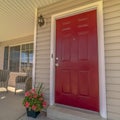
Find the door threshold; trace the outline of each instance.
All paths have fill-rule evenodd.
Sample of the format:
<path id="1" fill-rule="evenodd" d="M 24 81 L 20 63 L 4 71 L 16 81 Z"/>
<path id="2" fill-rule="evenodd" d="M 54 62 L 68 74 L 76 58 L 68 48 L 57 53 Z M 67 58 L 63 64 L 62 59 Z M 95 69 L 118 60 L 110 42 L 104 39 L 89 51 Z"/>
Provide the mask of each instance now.
<path id="1" fill-rule="evenodd" d="M 65 108 L 78 111 L 87 113 L 91 114 L 89 113 L 93 114 L 96 114 L 100 116 L 99 112 L 94 111 L 81 108 L 74 107 L 66 105 L 56 103 L 53 105 L 63 108 Z"/>
<path id="2" fill-rule="evenodd" d="M 101 117 L 99 113 L 97 112 L 92 111 L 78 108 L 73 107 L 59 104 L 55 104 L 53 105 L 48 107 L 47 112 L 47 117 L 52 119 L 55 120 L 57 119 L 62 120 L 106 120 L 106 119 Z"/>

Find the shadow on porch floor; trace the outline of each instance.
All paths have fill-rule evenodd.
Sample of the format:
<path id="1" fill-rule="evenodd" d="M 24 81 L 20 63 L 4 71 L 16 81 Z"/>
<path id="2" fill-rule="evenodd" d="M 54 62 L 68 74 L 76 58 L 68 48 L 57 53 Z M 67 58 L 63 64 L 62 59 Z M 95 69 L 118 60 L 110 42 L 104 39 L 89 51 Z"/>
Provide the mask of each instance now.
<path id="1" fill-rule="evenodd" d="M 38 118 L 33 119 L 35 118 L 27 117 L 26 113 L 20 118 L 17 120 L 52 120 L 48 118 L 47 118 L 44 112 L 42 112 L 36 117 Z"/>
<path id="2" fill-rule="evenodd" d="M 9 87 L 8 90 L 8 92 L 6 92 L 4 88 L 0 88 L 0 120 L 15 120 L 17 119 L 25 113 L 25 109 L 22 105 L 22 101 L 24 97 L 23 92 L 22 94 L 20 93 L 15 95 L 14 92 L 14 88 Z"/>

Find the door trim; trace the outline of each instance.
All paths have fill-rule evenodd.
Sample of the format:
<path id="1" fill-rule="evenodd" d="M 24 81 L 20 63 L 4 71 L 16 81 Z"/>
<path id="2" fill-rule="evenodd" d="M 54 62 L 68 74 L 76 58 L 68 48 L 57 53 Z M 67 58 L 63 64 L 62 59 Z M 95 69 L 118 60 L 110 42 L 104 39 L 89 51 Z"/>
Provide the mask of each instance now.
<path id="1" fill-rule="evenodd" d="M 38 20 L 37 22 L 38 16 L 37 17 L 38 9 L 38 8 L 35 9 L 35 13 L 34 26 L 34 40 L 33 45 L 34 43 L 33 56 L 33 63 L 32 76 L 32 88 L 36 87 L 35 86 L 35 81 L 36 83 L 35 78 L 35 73 L 36 71 L 35 72 L 36 66 L 35 67 L 36 64 L 36 45 L 37 41 L 36 43 L 37 39 L 36 41 L 37 37 L 37 29 L 38 23 L 37 25 Z"/>
<path id="2" fill-rule="evenodd" d="M 55 103 L 55 58 L 56 38 L 56 23 L 55 25 L 56 20 L 60 18 L 64 18 L 70 16 L 93 10 L 97 10 L 97 25 L 98 41 L 98 59 L 99 75 L 99 101 L 100 107 L 99 105 L 100 111 L 100 113 L 101 117 L 106 118 L 107 118 L 106 101 L 106 93 L 105 76 L 105 66 L 104 49 L 104 35 L 103 18 L 103 5 L 102 1 L 100 1 L 98 2 L 92 3 L 88 5 L 77 8 L 64 12 L 52 15 L 51 18 L 51 39 L 50 54 L 51 58 L 50 59 L 50 105 L 54 105 Z"/>

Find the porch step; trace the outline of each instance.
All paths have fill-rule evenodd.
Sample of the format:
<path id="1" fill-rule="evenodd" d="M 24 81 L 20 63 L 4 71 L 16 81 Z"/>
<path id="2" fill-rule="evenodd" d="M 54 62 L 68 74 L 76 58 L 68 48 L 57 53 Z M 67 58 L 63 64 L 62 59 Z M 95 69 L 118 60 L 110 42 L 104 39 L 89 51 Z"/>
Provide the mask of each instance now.
<path id="1" fill-rule="evenodd" d="M 47 117 L 54 120 L 107 120 L 105 119 L 100 117 L 98 113 L 94 112 L 81 110 L 78 110 L 71 108 L 64 107 L 62 106 L 63 107 L 55 105 L 53 106 L 49 106 L 47 110 Z"/>

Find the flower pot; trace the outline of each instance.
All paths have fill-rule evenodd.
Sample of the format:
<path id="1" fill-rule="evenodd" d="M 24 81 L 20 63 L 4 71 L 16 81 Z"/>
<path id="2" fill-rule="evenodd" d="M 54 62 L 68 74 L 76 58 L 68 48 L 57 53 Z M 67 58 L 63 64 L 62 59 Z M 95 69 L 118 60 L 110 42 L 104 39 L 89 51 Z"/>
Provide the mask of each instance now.
<path id="1" fill-rule="evenodd" d="M 27 113 L 28 118 L 29 117 L 35 118 L 41 113 L 39 111 L 35 112 L 37 111 L 29 110 L 28 108 L 26 109 Z"/>

